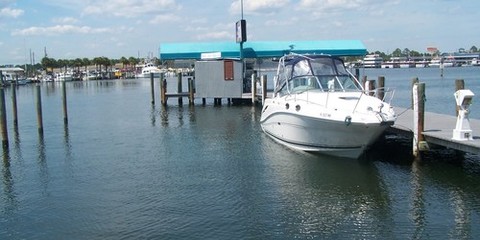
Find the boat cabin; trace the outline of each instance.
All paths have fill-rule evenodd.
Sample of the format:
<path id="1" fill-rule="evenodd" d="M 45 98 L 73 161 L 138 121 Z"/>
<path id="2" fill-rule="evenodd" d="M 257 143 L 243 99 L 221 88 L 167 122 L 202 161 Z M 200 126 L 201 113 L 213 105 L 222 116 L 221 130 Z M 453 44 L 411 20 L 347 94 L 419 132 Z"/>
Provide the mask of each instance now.
<path id="1" fill-rule="evenodd" d="M 345 67 L 342 59 L 326 55 L 294 55 L 283 57 L 280 61 L 275 82 L 275 88 L 278 93 L 282 95 L 302 92 L 308 90 L 312 90 L 316 89 L 323 92 L 344 91 L 357 91 L 361 90 L 359 82 L 348 71 Z"/>

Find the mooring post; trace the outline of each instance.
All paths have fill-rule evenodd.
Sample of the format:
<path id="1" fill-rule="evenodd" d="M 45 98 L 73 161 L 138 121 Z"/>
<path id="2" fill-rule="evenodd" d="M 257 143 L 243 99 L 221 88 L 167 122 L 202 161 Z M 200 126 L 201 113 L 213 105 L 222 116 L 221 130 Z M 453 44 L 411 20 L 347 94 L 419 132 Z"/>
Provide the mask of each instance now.
<path id="1" fill-rule="evenodd" d="M 262 105 L 264 105 L 266 97 L 267 97 L 267 75 L 263 75 L 261 76 L 262 98 Z"/>
<path id="2" fill-rule="evenodd" d="M 193 78 L 189 78 L 188 81 L 189 100 L 189 104 L 192 105 L 194 104 L 194 82 Z"/>
<path id="3" fill-rule="evenodd" d="M 420 155 L 420 151 L 428 150 L 428 145 L 426 144 L 425 139 L 423 135 L 424 127 L 425 100 L 425 83 L 416 83 L 413 87 L 413 100 L 414 104 L 413 109 L 414 113 L 413 120 L 413 135 L 414 133 L 413 140 L 413 155 L 417 160 Z"/>
<path id="4" fill-rule="evenodd" d="M 43 135 L 43 120 L 42 109 L 41 96 L 41 92 L 40 85 L 37 85 L 36 88 L 36 104 L 37 116 L 38 130 L 39 134 Z"/>
<path id="5" fill-rule="evenodd" d="M 166 90 L 167 88 L 167 82 L 165 78 L 161 80 L 161 104 L 165 106 L 166 106 L 167 102 Z"/>
<path id="6" fill-rule="evenodd" d="M 418 77 L 414 77 L 413 79 L 412 77 L 411 84 L 411 89 L 413 89 L 413 86 L 418 83 L 419 83 L 419 81 Z M 413 98 L 413 94 L 414 94 L 412 90 L 411 101 L 411 107 L 412 109 L 415 103 L 414 99 Z"/>
<path id="7" fill-rule="evenodd" d="M 384 100 L 385 94 L 385 77 L 383 76 L 379 76 L 377 82 L 378 80 L 377 93 L 377 98 Z"/>
<path id="8" fill-rule="evenodd" d="M 364 87 L 367 95 L 372 96 L 376 95 L 375 94 L 375 80 L 366 80 L 364 84 L 365 84 Z"/>
<path id="9" fill-rule="evenodd" d="M 154 104 L 155 104 L 155 100 L 154 87 L 154 74 L 152 71 L 150 74 L 151 93 L 151 103 Z"/>
<path id="10" fill-rule="evenodd" d="M 252 104 L 255 104 L 256 100 L 257 87 L 256 86 L 256 73 L 252 73 L 251 78 L 251 92 L 252 96 L 251 101 L 252 99 Z"/>
<path id="11" fill-rule="evenodd" d="M 67 97 L 66 88 L 66 84 L 65 80 L 62 84 L 62 98 L 63 108 L 64 120 L 64 124 L 68 124 L 68 119 L 67 102 Z"/>
<path id="12" fill-rule="evenodd" d="M 9 144 L 8 141 L 7 121 L 6 114 L 5 99 L 4 88 L 2 87 L 0 87 L 0 124 L 2 139 L 2 143 L 3 149 L 7 149 Z M 1 77 L 1 73 L 0 71 L 0 75 Z"/>
<path id="13" fill-rule="evenodd" d="M 367 85 L 366 86 L 367 82 L 367 76 L 366 75 L 362 77 L 361 83 L 364 89 L 366 90 L 368 89 L 366 89 Z M 367 95 L 369 93 L 366 91 Z"/>
<path id="14" fill-rule="evenodd" d="M 16 90 L 16 86 L 12 84 L 11 86 L 12 98 L 12 105 L 13 117 L 13 121 L 14 127 L 18 127 L 18 116 L 17 105 Z"/>
<path id="15" fill-rule="evenodd" d="M 163 103 L 162 88 L 163 84 L 164 74 L 165 73 L 161 72 L 159 78 L 159 86 L 160 90 L 159 88 L 160 98 L 160 102 Z"/>
<path id="16" fill-rule="evenodd" d="M 177 81 L 177 92 L 178 94 L 182 93 L 182 74 L 183 73 L 179 72 L 177 78 L 178 76 Z M 183 104 L 183 100 L 182 96 L 179 96 L 178 99 L 178 104 L 181 105 Z"/>
<path id="17" fill-rule="evenodd" d="M 459 90 L 465 89 L 464 88 L 465 86 L 464 81 L 463 79 L 456 79 L 455 82 L 455 92 Z M 456 116 L 458 116 L 459 111 L 459 107 L 456 103 L 455 105 L 456 109 Z"/>

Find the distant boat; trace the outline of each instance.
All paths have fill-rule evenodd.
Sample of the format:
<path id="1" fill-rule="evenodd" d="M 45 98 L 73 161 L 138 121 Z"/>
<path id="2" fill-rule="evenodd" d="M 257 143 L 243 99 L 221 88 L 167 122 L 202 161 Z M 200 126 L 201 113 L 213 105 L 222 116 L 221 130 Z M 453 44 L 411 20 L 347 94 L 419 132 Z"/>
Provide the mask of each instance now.
<path id="1" fill-rule="evenodd" d="M 261 115 L 260 122 L 262 128 L 265 133 L 276 141 L 291 148 L 304 151 L 317 152 L 340 157 L 357 158 L 396 120 L 396 115 L 390 104 L 373 96 L 366 94 L 358 80 L 346 70 L 343 61 L 339 58 L 326 55 L 299 55 L 295 54 L 282 57 L 279 62 L 279 66 L 274 81 L 275 88 L 273 97 L 265 100 Z"/>
<path id="2" fill-rule="evenodd" d="M 377 54 L 369 54 L 371 55 L 366 55 L 363 59 L 362 63 L 364 68 L 380 68 L 382 64 L 383 60 L 384 59 Z"/>
<path id="3" fill-rule="evenodd" d="M 150 74 L 153 73 L 155 78 L 158 78 L 162 72 L 162 70 L 155 66 L 153 63 L 149 62 L 145 64 L 144 64 L 141 70 L 141 73 L 138 74 L 134 77 L 139 78 L 148 78 L 152 75 Z"/>
<path id="4" fill-rule="evenodd" d="M 480 60 L 477 59 L 477 58 L 473 58 L 475 59 L 472 59 L 470 65 L 473 66 L 480 66 Z"/>
<path id="5" fill-rule="evenodd" d="M 68 72 L 60 72 L 62 73 L 57 73 L 55 76 L 55 81 L 72 81 L 73 79 L 73 74 L 72 74 Z"/>
<path id="6" fill-rule="evenodd" d="M 442 58 L 433 58 L 428 65 L 430 67 L 453 67 L 454 65 L 454 63 L 450 60 Z"/>

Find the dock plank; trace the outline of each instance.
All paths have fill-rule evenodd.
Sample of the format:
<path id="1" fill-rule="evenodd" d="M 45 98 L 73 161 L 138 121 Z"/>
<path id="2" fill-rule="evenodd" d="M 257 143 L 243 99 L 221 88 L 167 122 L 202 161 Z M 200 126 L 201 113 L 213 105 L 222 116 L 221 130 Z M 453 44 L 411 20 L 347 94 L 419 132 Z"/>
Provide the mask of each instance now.
<path id="1" fill-rule="evenodd" d="M 455 116 L 435 113 L 429 112 L 425 112 L 424 132 L 422 133 L 428 143 L 454 149 L 465 152 L 476 154 L 480 154 L 480 120 L 476 119 L 470 119 L 470 124 L 473 135 L 473 140 L 469 141 L 458 141 L 452 139 L 453 131 L 455 127 L 457 118 Z M 394 132 L 413 135 L 413 110 L 397 107 L 394 108 L 398 116 L 396 123 L 389 129 Z"/>

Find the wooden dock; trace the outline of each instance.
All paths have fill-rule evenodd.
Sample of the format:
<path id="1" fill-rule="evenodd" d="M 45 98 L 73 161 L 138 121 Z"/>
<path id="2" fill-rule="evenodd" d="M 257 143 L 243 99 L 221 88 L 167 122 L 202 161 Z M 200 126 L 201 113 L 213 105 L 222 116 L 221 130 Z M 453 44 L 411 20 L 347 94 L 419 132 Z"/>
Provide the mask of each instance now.
<path id="1" fill-rule="evenodd" d="M 476 154 L 480 154 L 480 120 L 476 119 L 470 119 L 470 124 L 473 135 L 473 140 L 467 141 L 462 141 L 452 140 L 453 129 L 455 128 L 457 118 L 455 116 L 426 112 L 425 113 L 424 131 L 422 133 L 428 145 L 436 145 L 464 152 Z M 413 110 L 397 107 L 395 107 L 395 112 L 399 115 L 396 122 L 389 130 L 391 132 L 413 136 Z"/>

